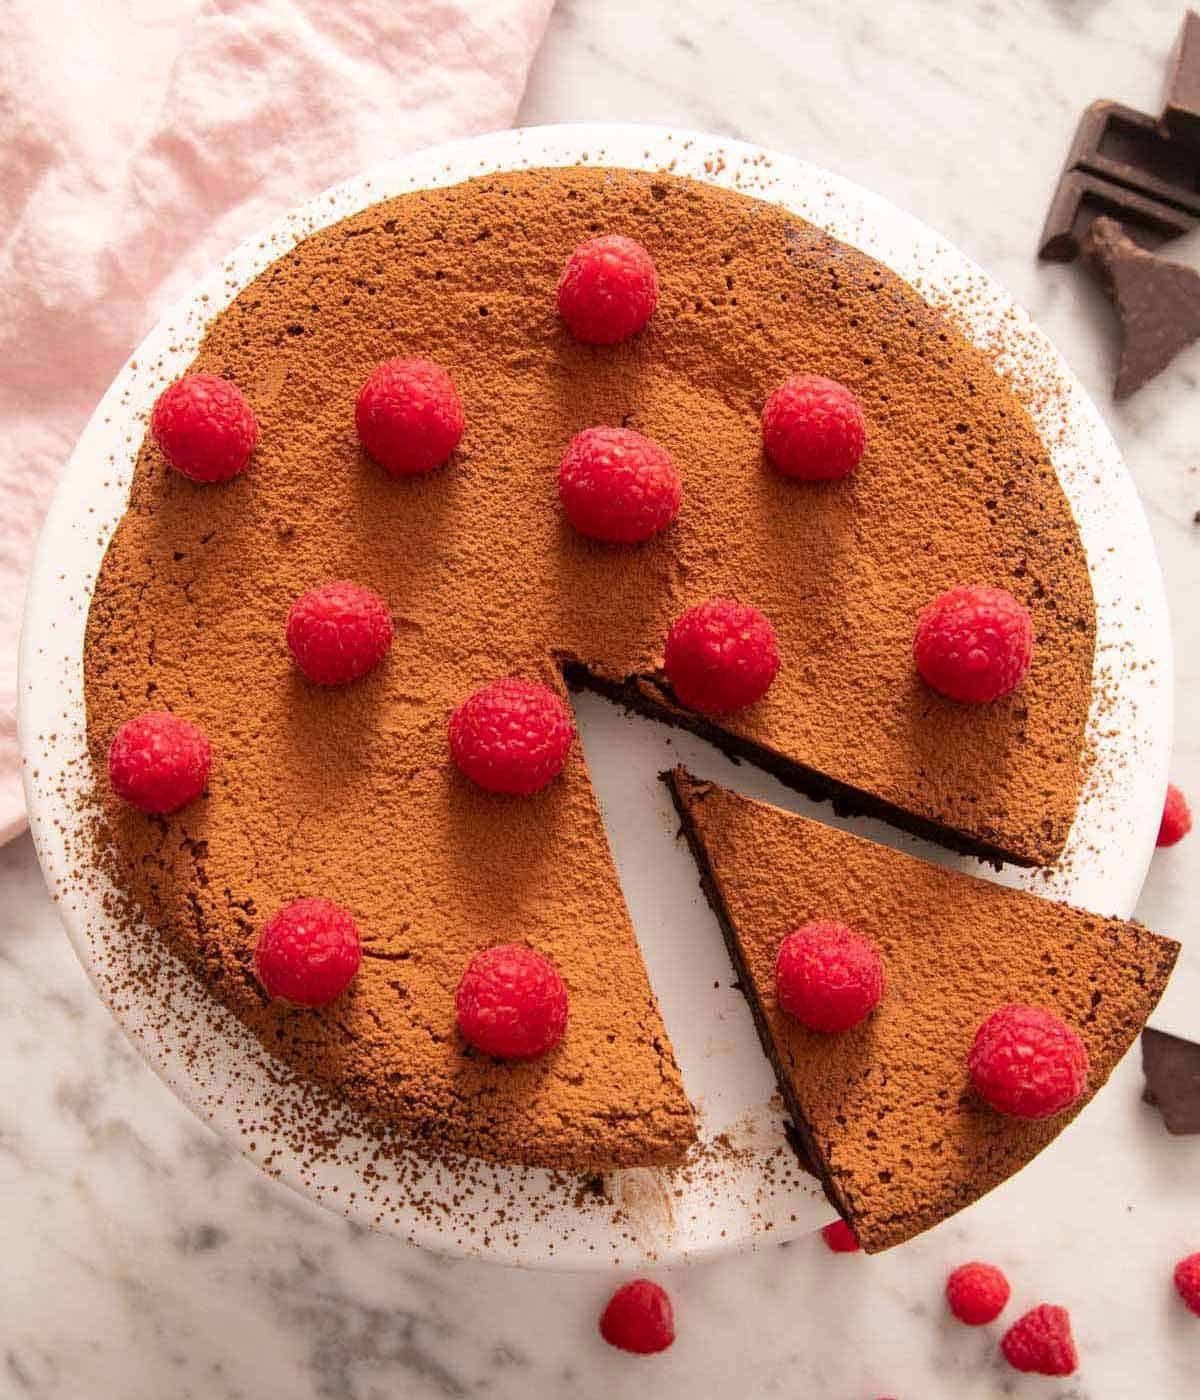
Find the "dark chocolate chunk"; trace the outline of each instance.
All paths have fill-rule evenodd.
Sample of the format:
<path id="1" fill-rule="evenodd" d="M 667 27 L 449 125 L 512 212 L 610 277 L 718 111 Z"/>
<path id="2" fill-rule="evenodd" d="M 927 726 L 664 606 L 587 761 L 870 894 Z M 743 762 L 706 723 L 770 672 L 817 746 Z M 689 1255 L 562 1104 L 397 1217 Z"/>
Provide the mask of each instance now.
<path id="1" fill-rule="evenodd" d="M 1146 1082 L 1143 1099 L 1158 1109 L 1169 1132 L 1179 1135 L 1200 1133 L 1200 1044 L 1146 1027 L 1142 1033 L 1142 1062 Z"/>
<path id="2" fill-rule="evenodd" d="M 1167 136 L 1154 118 L 1112 101 L 1093 102 L 1082 114 L 1040 239 L 1039 256 L 1046 260 L 1069 261 L 1078 256 L 1083 239 L 1094 218 L 1106 215 L 1117 218 L 1138 243 L 1153 249 L 1193 228 L 1200 220 L 1200 158 L 1195 147 Z"/>
<path id="3" fill-rule="evenodd" d="M 1200 16 L 1189 10 L 1185 16 L 1169 62 L 1163 113 L 1161 119 L 1162 126 L 1171 136 L 1200 148 Z"/>
<path id="4" fill-rule="evenodd" d="M 1082 248 L 1090 266 L 1095 270 L 1117 310 L 1121 325 L 1121 355 L 1113 396 L 1123 400 L 1162 370 L 1177 354 L 1200 337 L 1200 273 L 1146 251 L 1131 240 L 1113 218 L 1100 217 L 1091 225 Z"/>
<path id="5" fill-rule="evenodd" d="M 1200 156 L 1190 143 L 1175 140 L 1165 133 L 1154 118 L 1111 100 L 1091 103 L 1081 117 L 1065 168 L 1084 170 L 1149 197 L 1200 216 Z"/>
<path id="6" fill-rule="evenodd" d="M 1143 196 L 1119 184 L 1082 171 L 1071 171 L 1062 177 L 1049 210 L 1040 240 L 1039 257 L 1045 260 L 1066 262 L 1076 258 L 1089 228 L 1096 217 L 1107 216 L 1119 220 L 1137 242 L 1147 248 L 1156 248 L 1200 225 L 1200 218 L 1164 202 Z"/>

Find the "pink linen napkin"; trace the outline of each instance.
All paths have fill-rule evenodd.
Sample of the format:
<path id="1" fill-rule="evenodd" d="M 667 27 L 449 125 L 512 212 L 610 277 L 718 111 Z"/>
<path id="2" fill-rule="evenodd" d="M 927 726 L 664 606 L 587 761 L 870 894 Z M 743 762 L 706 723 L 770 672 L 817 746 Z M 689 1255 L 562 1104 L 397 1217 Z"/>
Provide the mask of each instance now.
<path id="1" fill-rule="evenodd" d="M 14 0 L 0 8 L 0 205 L 5 230 L 0 255 L 0 606 L 0 843 L 25 827 L 15 728 L 16 650 L 25 579 L 38 526 L 53 486 L 87 417 L 118 368 L 168 304 L 239 240 L 321 188 L 387 159 L 436 142 L 510 125 L 554 0 L 124 0 L 116 5 L 79 4 L 79 0 Z"/>

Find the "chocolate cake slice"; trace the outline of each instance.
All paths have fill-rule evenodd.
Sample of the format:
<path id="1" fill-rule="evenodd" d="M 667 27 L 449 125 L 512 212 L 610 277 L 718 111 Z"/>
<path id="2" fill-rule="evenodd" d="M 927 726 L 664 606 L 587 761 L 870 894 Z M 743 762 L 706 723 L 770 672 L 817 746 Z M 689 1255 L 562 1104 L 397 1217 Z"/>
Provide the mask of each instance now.
<path id="1" fill-rule="evenodd" d="M 1179 946 L 1132 922 L 1105 918 L 946 869 L 695 779 L 677 768 L 665 776 L 742 985 L 806 1155 L 833 1203 L 870 1253 L 891 1247 L 938 1223 L 1009 1177 L 1049 1143 L 1107 1078 L 1155 1006 L 1175 962 Z M 998 1115 L 974 1094 L 966 1062 L 975 1031 L 986 1016 L 1009 1001 L 1043 1005 L 1067 1020 L 1083 1037 L 1091 1061 L 1087 1091 L 1073 1108 L 1048 1120 L 1032 1121 Z M 875 942 L 884 957 L 888 990 L 875 1012 L 851 1030 L 831 1036 L 810 1030 L 779 1009 L 775 991 L 775 957 L 785 932 L 814 918 L 840 919 Z"/>

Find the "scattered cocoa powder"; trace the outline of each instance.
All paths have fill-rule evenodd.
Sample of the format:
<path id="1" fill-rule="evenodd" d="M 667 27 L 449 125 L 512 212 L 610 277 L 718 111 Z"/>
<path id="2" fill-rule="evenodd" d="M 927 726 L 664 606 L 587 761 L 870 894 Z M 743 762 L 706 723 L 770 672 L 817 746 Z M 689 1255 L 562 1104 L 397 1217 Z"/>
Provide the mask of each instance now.
<path id="1" fill-rule="evenodd" d="M 286 1065 L 416 1142 L 490 1158 L 582 1169 L 678 1160 L 694 1137 L 692 1116 L 626 914 L 582 756 L 576 750 L 561 781 L 535 799 L 509 801 L 474 792 L 446 761 L 445 719 L 461 696 L 492 677 L 518 672 L 560 687 L 566 663 L 611 686 L 636 676 L 671 713 L 655 682 L 668 623 L 686 604 L 721 593 L 760 605 L 775 621 L 785 663 L 768 698 L 724 729 L 764 758 L 774 753 L 967 842 L 1040 863 L 1060 851 L 1076 805 L 1095 631 L 1090 587 L 1071 513 L 1028 417 L 987 360 L 893 274 L 773 205 L 663 175 L 577 169 L 502 175 L 382 203 L 297 245 L 245 290 L 209 327 L 195 367 L 232 377 L 249 397 L 262 431 L 250 473 L 227 486 L 201 488 L 170 472 L 148 440 L 90 607 L 85 664 L 90 748 L 99 773 L 116 725 L 143 708 L 172 708 L 204 726 L 216 753 L 209 796 L 174 818 L 147 819 L 105 798 L 120 882 L 167 941 Z M 987 709 L 961 709 L 925 691 L 911 672 L 911 621 L 928 597 L 962 580 L 1004 584 L 1031 606 L 1039 643 L 1032 675 L 1017 694 Z M 669 447 L 684 477 L 684 506 L 673 528 L 638 549 L 612 549 L 578 538 L 563 524 L 554 487 L 558 456 L 575 431 L 600 422 L 633 426 Z M 559 1051 L 532 1066 L 496 1066 L 464 1052 L 453 1027 L 453 987 L 470 952 L 518 937 L 554 957 L 572 993 L 572 1023 Z M 425 354 L 454 375 L 468 410 L 465 441 L 448 469 L 414 482 L 389 479 L 358 451 L 351 412 L 358 386 L 381 358 Z M 319 1014 L 266 1005 L 249 967 L 258 924 L 284 900 L 318 893 L 350 907 L 364 934 L 366 959 L 351 993 Z M 793 369 L 819 370 L 851 385 L 865 404 L 872 440 L 858 473 L 846 482 L 796 488 L 763 465 L 756 421 L 765 393 Z M 650 247 L 663 283 L 658 313 L 645 335 L 611 351 L 573 344 L 554 315 L 553 286 L 568 250 L 597 230 L 624 231 Z M 398 635 L 381 669 L 355 686 L 323 693 L 294 673 L 282 637 L 287 605 L 306 587 L 348 576 L 389 598 Z"/>

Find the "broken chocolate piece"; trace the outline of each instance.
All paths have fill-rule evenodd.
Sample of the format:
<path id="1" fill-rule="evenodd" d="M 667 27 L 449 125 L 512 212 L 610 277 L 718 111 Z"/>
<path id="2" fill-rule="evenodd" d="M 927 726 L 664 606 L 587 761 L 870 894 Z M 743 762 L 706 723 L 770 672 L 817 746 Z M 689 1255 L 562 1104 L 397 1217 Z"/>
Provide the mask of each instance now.
<path id="1" fill-rule="evenodd" d="M 1200 147 L 1200 15 L 1187 11 L 1169 61 L 1163 113 L 1160 122 L 1164 130 L 1181 141 Z"/>
<path id="2" fill-rule="evenodd" d="M 1071 171 L 1061 178 L 1041 235 L 1039 257 L 1044 260 L 1065 262 L 1074 260 L 1091 225 L 1096 218 L 1107 215 L 1118 220 L 1142 247 L 1154 249 L 1200 225 L 1200 218 L 1159 200 L 1145 197 L 1112 181 L 1081 171 Z"/>
<path id="3" fill-rule="evenodd" d="M 1200 159 L 1192 145 L 1170 138 L 1154 118 L 1111 100 L 1091 103 L 1081 117 L 1067 162 L 1066 169 L 1081 169 L 1128 188 L 1145 197 L 1161 201 L 1200 216 Z"/>
<path id="4" fill-rule="evenodd" d="M 1105 215 L 1117 218 L 1137 242 L 1151 249 L 1194 228 L 1200 220 L 1200 160 L 1195 149 L 1166 135 L 1154 118 L 1109 100 L 1092 103 L 1082 114 L 1040 239 L 1039 256 L 1046 260 L 1069 261 L 1076 257 L 1093 219 Z"/>
<path id="5" fill-rule="evenodd" d="M 1200 337 L 1200 272 L 1162 258 L 1139 247 L 1112 217 L 1100 217 L 1091 225 L 1082 249 L 1115 305 L 1121 324 L 1121 353 L 1113 397 L 1123 400 L 1155 376 L 1179 353 Z"/>
<path id="6" fill-rule="evenodd" d="M 1200 1044 L 1147 1027 L 1142 1033 L 1142 1061 L 1146 1084 L 1142 1099 L 1158 1109 L 1169 1132 L 1178 1135 L 1200 1133 Z"/>

